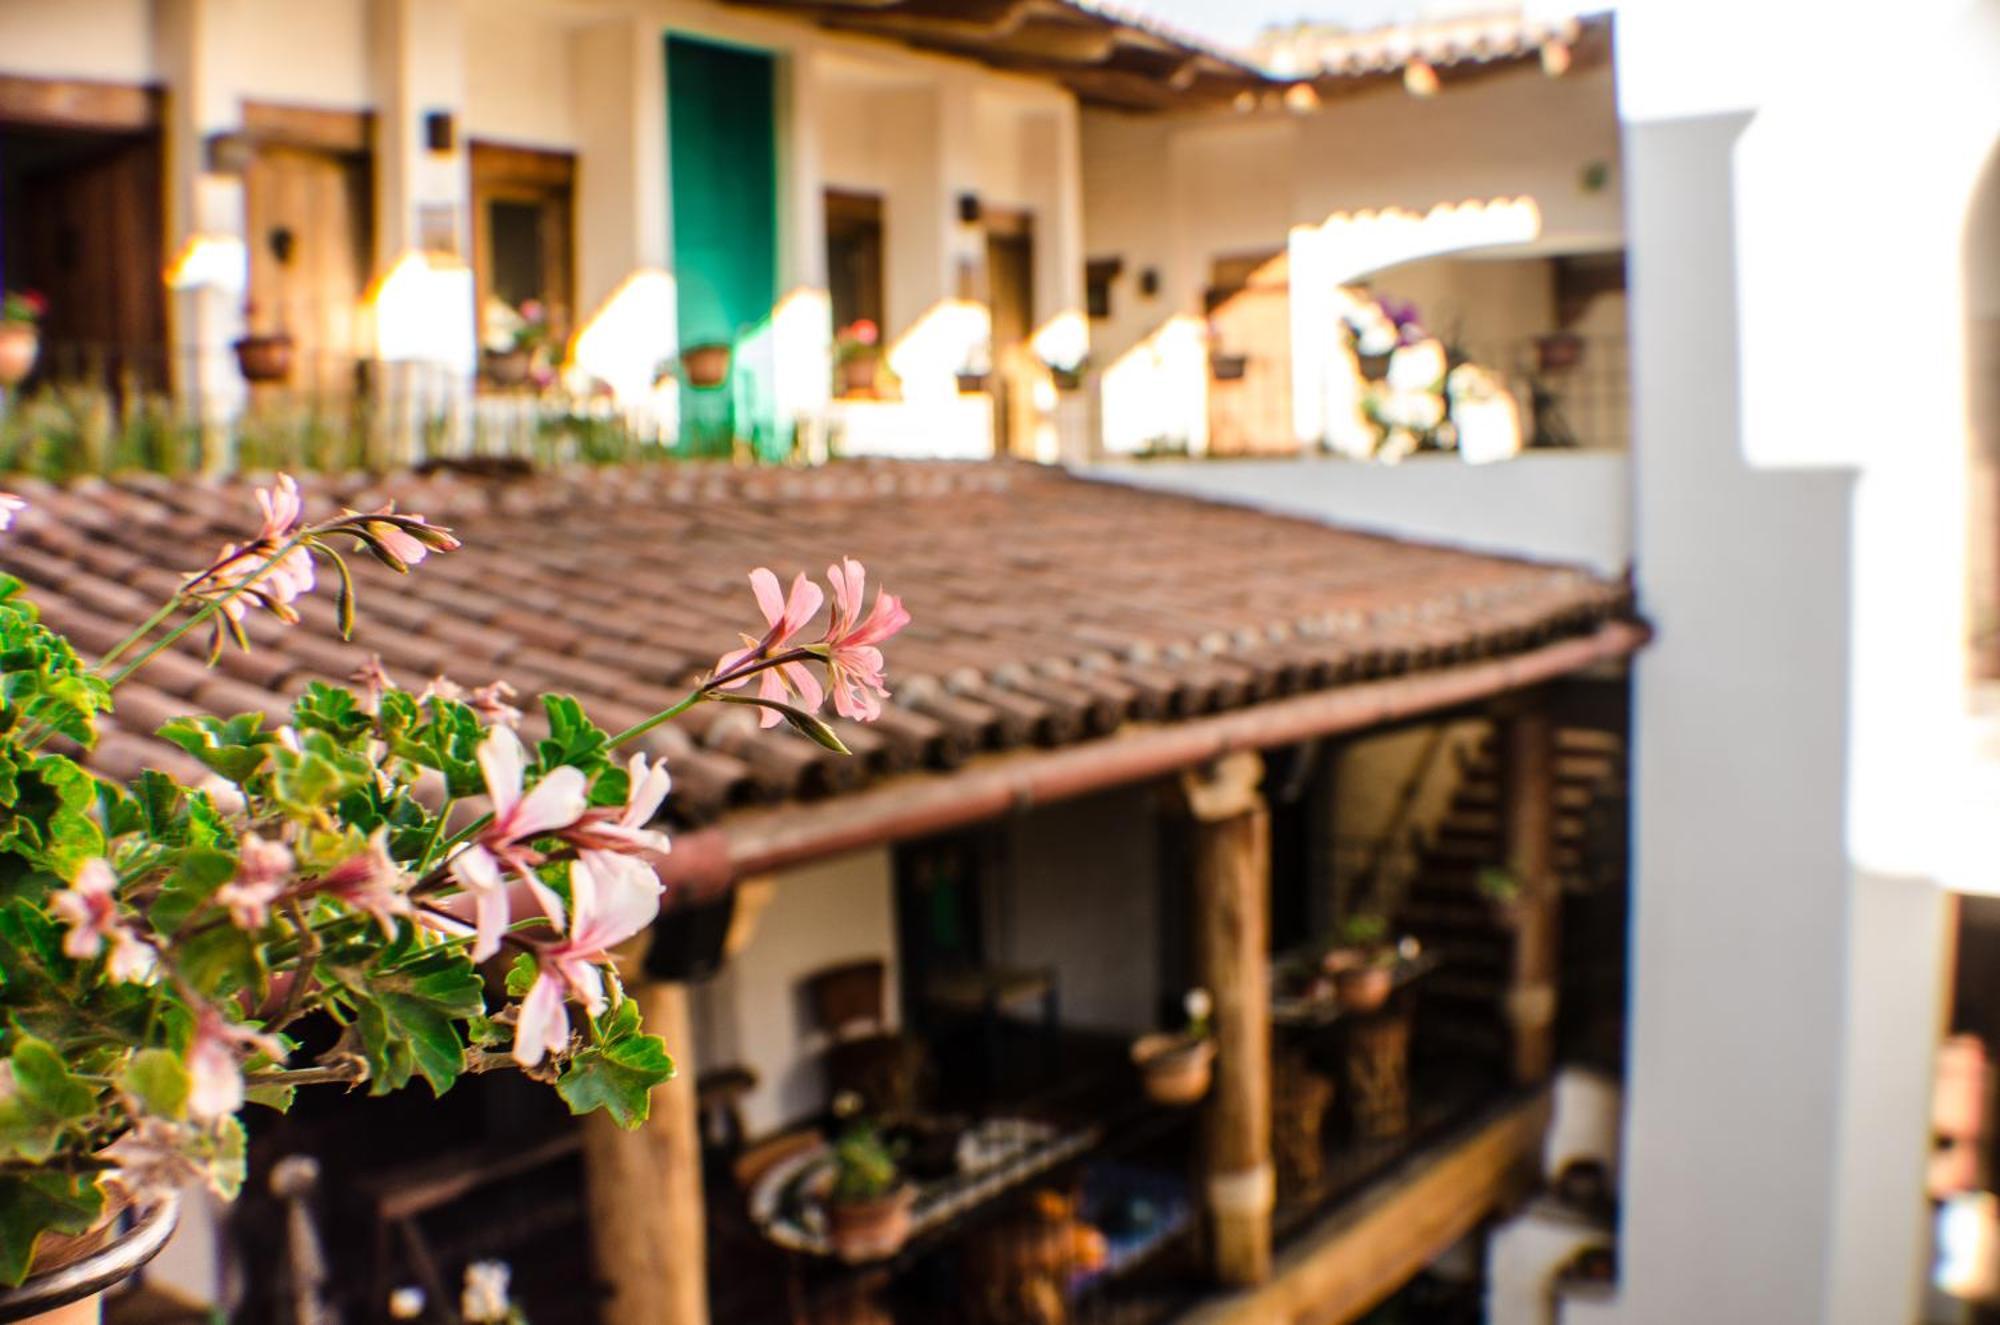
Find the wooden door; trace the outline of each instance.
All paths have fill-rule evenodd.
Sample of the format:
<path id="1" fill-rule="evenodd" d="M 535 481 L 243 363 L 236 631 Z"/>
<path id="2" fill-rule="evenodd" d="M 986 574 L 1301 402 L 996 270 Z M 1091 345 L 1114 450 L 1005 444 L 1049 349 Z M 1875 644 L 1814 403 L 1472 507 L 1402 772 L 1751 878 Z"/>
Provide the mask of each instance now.
<path id="1" fill-rule="evenodd" d="M 295 344 L 292 387 L 313 392 L 345 393 L 354 389 L 358 363 L 367 350 L 362 333 L 362 303 L 372 261 L 371 193 L 366 155 L 299 146 L 260 144 L 245 171 L 249 261 L 249 326 L 252 333 L 289 333 Z"/>
<path id="2" fill-rule="evenodd" d="M 1032 450 L 1033 411 L 1032 390 L 1036 371 L 1029 341 L 1034 329 L 1034 249 L 1031 217 L 1024 213 L 987 216 L 987 272 L 992 333 L 993 381 L 995 396 L 996 452 L 1000 454 L 1030 454 Z"/>
<path id="3" fill-rule="evenodd" d="M 473 227 L 473 263 L 481 345 L 493 334 L 496 302 L 516 313 L 531 301 L 546 311 L 553 360 L 560 360 L 568 336 L 575 330 L 573 263 L 574 156 L 564 153 L 475 142 L 469 145 Z"/>
<path id="4" fill-rule="evenodd" d="M 1218 258 L 1213 264 L 1207 297 L 1212 350 L 1209 401 L 1209 451 L 1221 455 L 1295 452 L 1299 446 L 1292 427 L 1291 392 L 1291 341 L 1287 254 L 1280 252 Z"/>
<path id="5" fill-rule="evenodd" d="M 885 333 L 884 228 L 882 196 L 830 189 L 825 196 L 828 280 L 832 319 L 836 330 L 859 320 L 870 320 Z"/>
<path id="6" fill-rule="evenodd" d="M 134 385 L 157 387 L 165 381 L 165 309 L 162 279 L 162 182 L 158 136 L 8 134 L 0 135 L 0 156 L 33 163 L 8 181 L 5 215 L 0 224 L 7 241 L 3 265 L 5 288 L 40 292 L 49 306 L 43 322 L 42 376 L 66 382 L 83 381 L 113 389 Z"/>

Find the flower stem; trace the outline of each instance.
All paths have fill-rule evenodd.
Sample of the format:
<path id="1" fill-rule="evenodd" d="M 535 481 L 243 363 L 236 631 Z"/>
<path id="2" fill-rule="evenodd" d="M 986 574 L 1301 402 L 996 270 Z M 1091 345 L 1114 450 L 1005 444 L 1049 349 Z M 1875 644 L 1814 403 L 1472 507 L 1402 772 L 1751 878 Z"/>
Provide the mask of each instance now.
<path id="1" fill-rule="evenodd" d="M 181 595 L 177 592 L 171 597 L 143 623 L 117 644 L 98 660 L 94 669 L 101 673 L 116 659 L 147 636 L 170 616 L 182 603 Z"/>

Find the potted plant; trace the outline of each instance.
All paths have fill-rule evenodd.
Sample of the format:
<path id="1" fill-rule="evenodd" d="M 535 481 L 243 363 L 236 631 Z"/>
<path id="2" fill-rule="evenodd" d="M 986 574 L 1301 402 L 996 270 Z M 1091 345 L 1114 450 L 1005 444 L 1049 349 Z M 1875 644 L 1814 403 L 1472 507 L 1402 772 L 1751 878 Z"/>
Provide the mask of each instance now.
<path id="1" fill-rule="evenodd" d="M 731 346 L 725 342 L 705 342 L 685 349 L 682 353 L 682 363 L 690 385 L 703 390 L 721 386 L 729 374 L 732 352 Z"/>
<path id="2" fill-rule="evenodd" d="M 1476 888 L 1498 923 L 1509 929 L 1518 927 L 1525 912 L 1524 890 L 1520 881 L 1510 870 L 1499 866 L 1486 866 L 1480 870 L 1476 880 Z"/>
<path id="3" fill-rule="evenodd" d="M 279 330 L 271 333 L 248 332 L 232 344 L 242 376 L 251 384 L 282 383 L 290 378 L 295 343 L 287 332 Z M 254 304 L 245 304 L 246 326 L 254 324 L 257 310 Z"/>
<path id="4" fill-rule="evenodd" d="M 1065 361 L 1043 360 L 1057 390 L 1065 392 L 1081 390 L 1089 364 L 1088 354 L 1083 354 Z"/>
<path id="5" fill-rule="evenodd" d="M 517 309 L 496 298 L 488 302 L 486 318 L 487 338 L 482 350 L 482 370 L 489 382 L 501 386 L 519 386 L 530 381 L 538 367 L 546 369 L 546 357 L 551 338 L 551 326 L 547 308 L 539 300 L 527 299 Z"/>
<path id="6" fill-rule="evenodd" d="M 1239 381 L 1247 375 L 1247 355 L 1225 353 L 1218 350 L 1210 354 L 1210 372 L 1215 381 Z"/>
<path id="7" fill-rule="evenodd" d="M 885 1259 L 900 1251 L 910 1235 L 910 1212 L 915 1189 L 904 1180 L 893 1152 L 874 1123 L 856 1116 L 833 1146 L 834 1174 L 825 1200 L 829 1239 L 837 1255 L 846 1262 L 855 1263 Z"/>
<path id="8" fill-rule="evenodd" d="M 1215 1052 L 1210 1023 L 1214 1003 L 1208 991 L 1198 988 L 1189 991 L 1183 1002 L 1188 1018 L 1185 1028 L 1177 1033 L 1152 1033 L 1137 1039 L 1131 1049 L 1131 1058 L 1141 1073 L 1147 1097 L 1159 1104 L 1186 1105 L 1199 1101 L 1209 1089 Z"/>
<path id="9" fill-rule="evenodd" d="M 849 396 L 869 396 L 874 394 L 880 357 L 879 329 L 874 321 L 862 317 L 839 329 L 835 334 L 834 353 L 839 394 Z"/>
<path id="10" fill-rule="evenodd" d="M 759 602 L 780 605 L 764 633 L 719 660 L 678 703 L 617 734 L 595 727 L 571 697 L 543 695 L 548 736 L 529 750 L 510 726 L 519 715 L 498 688 L 402 690 L 374 663 L 345 686 L 310 684 L 277 731 L 262 714 L 173 718 L 160 731 L 213 774 L 193 788 L 151 771 L 126 784 L 98 777 L 64 751 L 88 751 L 119 687 L 178 639 L 205 629 L 213 651 L 250 642 L 243 623 L 253 610 L 290 626 L 328 568 L 344 624 L 356 606 L 345 559 L 362 552 L 403 573 L 459 545 L 448 531 L 392 506 L 309 515 L 299 486 L 283 476 L 257 495 L 262 524 L 191 571 L 166 604 L 94 664 L 42 621 L 16 581 L 0 579 L 0 649 L 8 704 L 0 719 L 0 819 L 0 1189 L 0 1310 L 92 1318 L 84 1302 L 157 1248 L 176 1193 L 198 1181 L 227 1197 L 243 1182 L 247 1107 L 288 1108 L 299 1088 L 333 1083 L 382 1095 L 420 1080 L 439 1093 L 468 1073 L 519 1067 L 552 1084 L 574 1113 L 603 1109 L 622 1125 L 637 1126 L 673 1065 L 608 970 L 612 950 L 653 923 L 662 889 L 651 863 L 668 843 L 651 825 L 667 789 L 665 770 L 618 747 L 699 702 L 745 703 L 838 751 L 840 743 L 814 710 L 795 702 L 807 665 L 827 668 L 840 713 L 867 718 L 879 686 L 877 644 L 908 621 L 897 599 L 882 593 L 864 618 L 859 563 L 834 568 L 834 609 L 822 640 L 795 640 L 824 597 L 802 574 L 787 602 L 770 570 L 751 575 Z M 298 1062 L 302 1021 L 343 1028 L 325 1052 Z M 479 967 L 502 957 L 504 993 L 491 993 Z M 0 494 L 0 528 L 27 505 Z M 470 821 L 448 815 L 469 800 L 488 809 Z"/>
<path id="11" fill-rule="evenodd" d="M 1389 929 L 1387 920 L 1378 913 L 1362 912 L 1351 916 L 1341 926 L 1337 942 L 1324 959 L 1324 966 L 1334 983 L 1335 994 L 1341 1006 L 1359 1012 L 1372 1011 L 1384 1006 L 1393 991 L 1398 952 L 1388 941 Z"/>
<path id="12" fill-rule="evenodd" d="M 0 387 L 16 386 L 31 373 L 38 358 L 39 344 L 39 324 L 47 310 L 46 299 L 35 290 L 6 292 L 0 299 Z"/>

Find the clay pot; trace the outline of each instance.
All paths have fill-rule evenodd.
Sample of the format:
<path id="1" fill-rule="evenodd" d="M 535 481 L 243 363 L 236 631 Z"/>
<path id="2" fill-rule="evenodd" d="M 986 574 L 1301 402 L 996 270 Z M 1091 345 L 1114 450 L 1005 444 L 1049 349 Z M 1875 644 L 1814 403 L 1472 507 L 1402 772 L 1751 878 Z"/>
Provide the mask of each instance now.
<path id="1" fill-rule="evenodd" d="M 915 1193 L 912 1187 L 905 1185 L 881 1197 L 858 1201 L 829 1202 L 826 1209 L 829 1239 L 836 1254 L 849 1264 L 889 1258 L 899 1252 L 910 1236 L 910 1212 Z"/>
<path id="2" fill-rule="evenodd" d="M 290 377 L 295 343 L 289 335 L 283 332 L 263 335 L 247 335 L 233 343 L 240 371 L 247 382 L 254 384 L 282 383 Z"/>
<path id="3" fill-rule="evenodd" d="M 532 357 L 528 350 L 518 348 L 505 351 L 483 351 L 483 366 L 485 375 L 491 383 L 501 386 L 516 386 L 528 382 L 532 366 Z"/>
<path id="4" fill-rule="evenodd" d="M 32 1325 L 97 1325 L 103 1292 L 140 1271 L 161 1250 L 177 1223 L 178 1201 L 170 1198 L 143 1215 L 129 1231 L 113 1235 L 106 1229 L 73 1238 L 44 1239 L 36 1257 L 35 1270 L 19 1288 L 0 1288 L 0 1322 L 28 1322 Z"/>
<path id="5" fill-rule="evenodd" d="M 1341 1007 L 1358 1012 L 1373 1012 L 1386 1004 L 1394 989 L 1395 972 L 1393 967 L 1369 960 L 1334 971 L 1333 975 L 1336 997 Z"/>
<path id="6" fill-rule="evenodd" d="M 1210 366 L 1212 377 L 1217 381 L 1236 381 L 1244 379 L 1247 372 L 1247 355 L 1215 353 L 1210 355 Z"/>
<path id="7" fill-rule="evenodd" d="M 1140 1069 L 1147 1097 L 1156 1103 L 1179 1106 L 1197 1102 L 1208 1092 L 1216 1046 L 1210 1038 L 1192 1039 L 1184 1035 L 1155 1033 L 1142 1037 L 1133 1044 L 1131 1051 L 1132 1060 Z"/>
<path id="8" fill-rule="evenodd" d="M 727 343 L 706 343 L 684 349 L 681 359 L 690 386 L 705 389 L 718 387 L 726 380 L 730 368 L 732 349 Z"/>
<path id="9" fill-rule="evenodd" d="M 984 373 L 962 372 L 956 375 L 957 389 L 961 394 L 972 394 L 988 390 L 990 384 L 989 375 Z"/>
<path id="10" fill-rule="evenodd" d="M 1083 387 L 1084 374 L 1081 368 L 1066 369 L 1062 368 L 1051 368 L 1050 373 L 1057 391 L 1070 392 L 1079 390 Z"/>
<path id="11" fill-rule="evenodd" d="M 1367 354 L 1357 352 L 1357 365 L 1363 379 L 1372 382 L 1383 381 L 1387 379 L 1391 353 Z"/>
<path id="12" fill-rule="evenodd" d="M 39 344 L 39 333 L 33 325 L 19 322 L 0 323 L 0 387 L 14 386 L 22 381 L 32 372 L 38 356 Z"/>
<path id="13" fill-rule="evenodd" d="M 843 395 L 866 396 L 874 394 L 877 375 L 878 361 L 873 354 L 854 356 L 842 361 L 839 366 L 841 389 Z"/>

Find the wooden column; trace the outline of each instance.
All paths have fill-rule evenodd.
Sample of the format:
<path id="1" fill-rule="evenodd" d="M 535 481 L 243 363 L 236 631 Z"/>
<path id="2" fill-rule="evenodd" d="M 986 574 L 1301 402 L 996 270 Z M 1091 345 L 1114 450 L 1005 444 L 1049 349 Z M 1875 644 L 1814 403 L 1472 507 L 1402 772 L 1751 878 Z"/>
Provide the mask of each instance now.
<path id="1" fill-rule="evenodd" d="M 1248 752 L 1230 755 L 1200 772 L 1183 776 L 1183 789 L 1197 825 L 1194 878 L 1196 970 L 1213 1000 L 1213 1029 L 1217 1044 L 1215 1078 L 1203 1115 L 1203 1180 L 1210 1225 L 1213 1274 L 1225 1286 L 1246 1286 L 1263 1282 L 1271 1273 L 1271 1216 L 1276 1196 L 1270 1137 L 1271 1045 L 1268 964 L 1270 852 L 1268 811 L 1258 790 L 1263 761 Z"/>
<path id="2" fill-rule="evenodd" d="M 1560 897 L 1554 873 L 1555 803 L 1554 731 L 1548 711 L 1531 696 L 1501 717 L 1503 819 L 1508 869 L 1521 884 L 1521 901 L 1507 1011 L 1513 1032 L 1513 1072 L 1518 1083 L 1545 1081 L 1552 1069 L 1557 998 Z"/>
<path id="3" fill-rule="evenodd" d="M 693 1074 L 689 1071 L 654 1089 L 649 1120 L 633 1131 L 624 1130 L 601 1111 L 587 1116 L 583 1123 L 589 1206 L 597 1272 L 610 1291 L 598 1318 L 606 1325 L 708 1325 L 704 1207 L 699 1129 Z M 683 1055 L 691 1041 L 687 986 L 640 979 L 630 986 L 648 1031 L 663 1037 L 671 1054 Z"/>

